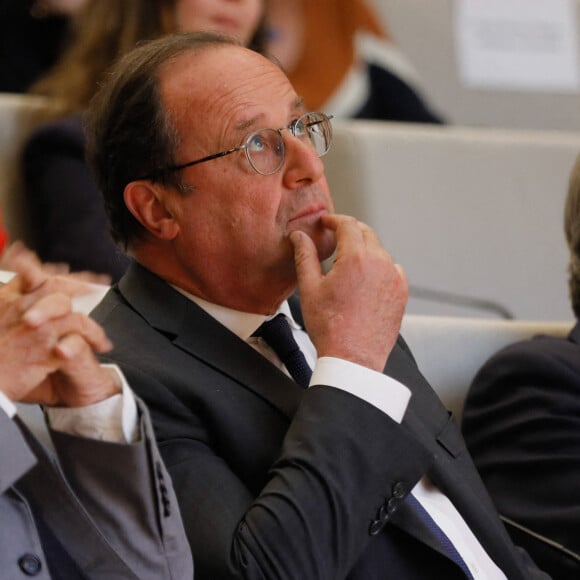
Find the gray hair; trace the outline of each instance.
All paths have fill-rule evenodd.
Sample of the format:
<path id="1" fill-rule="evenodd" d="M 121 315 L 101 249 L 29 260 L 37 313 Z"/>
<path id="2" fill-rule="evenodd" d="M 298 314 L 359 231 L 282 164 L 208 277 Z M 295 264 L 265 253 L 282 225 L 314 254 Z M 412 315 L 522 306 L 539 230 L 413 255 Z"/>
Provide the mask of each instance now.
<path id="1" fill-rule="evenodd" d="M 145 178 L 176 190 L 184 194 L 192 190 L 181 181 L 181 173 L 162 170 L 176 164 L 175 154 L 180 142 L 179 134 L 170 117 L 164 109 L 158 85 L 160 71 L 165 63 L 187 52 L 199 53 L 215 46 L 226 45 L 240 46 L 238 41 L 216 34 L 198 32 L 168 35 L 139 45 L 120 59 L 112 68 L 89 105 L 86 116 L 87 158 L 103 196 L 113 239 L 126 248 L 131 240 L 141 237 L 145 230 L 126 207 L 124 200 L 125 186 L 132 181 Z"/>

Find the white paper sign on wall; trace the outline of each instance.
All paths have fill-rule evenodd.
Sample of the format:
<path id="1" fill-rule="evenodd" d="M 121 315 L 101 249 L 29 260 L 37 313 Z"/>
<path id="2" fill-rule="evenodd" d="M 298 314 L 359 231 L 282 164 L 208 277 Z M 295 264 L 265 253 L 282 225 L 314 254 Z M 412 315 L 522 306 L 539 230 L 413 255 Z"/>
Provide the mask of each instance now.
<path id="1" fill-rule="evenodd" d="M 580 50 L 577 21 L 580 8 L 577 4 L 578 0 L 455 0 L 454 31 L 460 79 L 468 88 L 520 90 L 547 92 L 580 92 L 580 70 L 579 57 Z"/>

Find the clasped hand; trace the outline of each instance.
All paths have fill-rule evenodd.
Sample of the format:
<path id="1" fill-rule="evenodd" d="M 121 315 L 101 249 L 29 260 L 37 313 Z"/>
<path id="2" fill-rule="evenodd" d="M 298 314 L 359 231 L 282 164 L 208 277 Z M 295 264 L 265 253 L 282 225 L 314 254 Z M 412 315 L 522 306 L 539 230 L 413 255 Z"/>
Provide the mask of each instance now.
<path id="1" fill-rule="evenodd" d="M 87 283 L 66 275 L 53 275 L 51 269 L 43 266 L 34 253 L 20 246 L 9 251 L 9 260 L 2 265 L 17 273 L 11 280 L 0 288 L 0 390 L 14 402 L 28 402 L 54 406 L 84 406 L 107 398 L 120 391 L 111 374 L 100 366 L 94 352 L 107 352 L 112 345 L 99 325 L 86 315 L 72 310 L 72 298 L 88 291 Z"/>

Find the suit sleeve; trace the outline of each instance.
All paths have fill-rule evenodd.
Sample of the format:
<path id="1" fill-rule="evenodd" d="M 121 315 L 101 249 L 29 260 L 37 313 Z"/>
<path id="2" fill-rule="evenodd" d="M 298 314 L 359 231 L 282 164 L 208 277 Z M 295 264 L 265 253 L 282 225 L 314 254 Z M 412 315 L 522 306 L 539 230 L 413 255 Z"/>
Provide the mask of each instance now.
<path id="1" fill-rule="evenodd" d="M 408 454 L 427 462 L 424 450 L 411 438 L 403 435 L 399 426 L 376 409 L 352 396 L 332 387 L 313 387 L 301 404 L 285 439 L 279 459 L 272 467 L 269 481 L 240 524 L 234 546 L 248 578 L 345 578 L 372 539 L 371 529 L 390 490 L 398 481 L 416 481 L 420 475 L 403 455 Z M 290 575 L 276 570 L 292 570 L 296 562 L 301 566 Z M 387 454 L 386 441 L 393 443 L 396 450 Z M 282 545 L 276 536 L 283 532 Z"/>
<path id="2" fill-rule="evenodd" d="M 162 453 L 176 489 L 199 577 L 215 580 L 243 579 L 297 579 L 337 580 L 346 577 L 363 551 L 373 539 L 369 529 L 397 477 L 413 485 L 424 472 L 428 461 L 423 448 L 397 424 L 373 406 L 347 393 L 331 387 L 315 386 L 307 390 L 277 453 L 277 460 L 263 467 L 268 473 L 264 481 L 242 482 L 237 475 L 245 466 L 228 464 L 219 453 L 220 442 L 212 439 L 198 413 L 192 412 L 169 393 L 166 386 L 138 370 L 126 366 L 121 369 L 130 383 L 136 385 L 151 409 Z M 271 442 L 264 440 L 263 447 L 269 447 Z"/>
<path id="3" fill-rule="evenodd" d="M 51 435 L 55 444 L 61 465 L 69 483 L 98 528 L 119 555 L 140 580 L 152 579 L 182 580 L 193 577 L 193 566 L 189 547 L 171 481 L 158 452 L 148 414 L 143 404 L 139 402 L 140 418 L 140 441 L 130 445 L 103 442 L 52 431 Z"/>
<path id="4" fill-rule="evenodd" d="M 580 494 L 577 483 L 580 479 L 580 376 L 577 363 L 573 362 L 579 354 L 578 347 L 565 340 L 543 338 L 517 344 L 502 351 L 488 361 L 476 376 L 466 401 L 463 424 L 463 433 L 475 463 L 501 515 L 508 518 L 507 527 L 515 542 L 524 547 L 540 567 L 560 578 L 577 578 L 580 573 L 580 540 L 577 532 L 580 521 Z"/>

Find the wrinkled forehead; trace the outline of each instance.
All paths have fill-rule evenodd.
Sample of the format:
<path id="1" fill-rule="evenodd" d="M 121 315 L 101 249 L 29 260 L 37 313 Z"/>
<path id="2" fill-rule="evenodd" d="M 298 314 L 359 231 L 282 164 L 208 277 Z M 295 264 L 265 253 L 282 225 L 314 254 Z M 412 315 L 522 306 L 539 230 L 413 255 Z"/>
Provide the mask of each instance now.
<path id="1" fill-rule="evenodd" d="M 164 106 L 173 121 L 179 124 L 186 116 L 189 121 L 196 118 L 201 121 L 220 120 L 227 123 L 242 114 L 253 115 L 259 113 L 261 108 L 269 111 L 273 104 L 296 101 L 296 96 L 292 86 L 283 72 L 277 65 L 261 55 L 243 47 L 231 45 L 205 47 L 200 51 L 184 53 L 164 65 L 159 77 L 159 85 Z"/>

